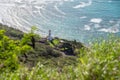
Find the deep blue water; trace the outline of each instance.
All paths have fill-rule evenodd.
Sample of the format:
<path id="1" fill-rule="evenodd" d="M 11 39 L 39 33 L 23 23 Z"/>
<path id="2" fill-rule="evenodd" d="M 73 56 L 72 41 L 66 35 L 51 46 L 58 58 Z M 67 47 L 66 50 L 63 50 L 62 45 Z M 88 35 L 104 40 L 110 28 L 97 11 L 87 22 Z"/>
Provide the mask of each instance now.
<path id="1" fill-rule="evenodd" d="M 52 31 L 52 35 L 55 37 L 58 37 L 67 39 L 80 41 L 85 43 L 86 42 L 93 40 L 97 38 L 104 37 L 104 38 L 109 34 L 114 33 L 112 34 L 119 35 L 120 33 L 120 0 L 40 0 L 42 1 L 36 0 L 7 0 L 3 1 L 0 1 L 0 11 L 1 9 L 0 18 L 0 22 L 14 27 L 26 31 L 24 30 L 29 30 L 32 25 L 38 26 L 39 30 L 38 33 L 42 34 L 43 35 L 47 35 L 49 29 L 53 30 Z M 7 18 L 4 17 L 7 16 Z"/>

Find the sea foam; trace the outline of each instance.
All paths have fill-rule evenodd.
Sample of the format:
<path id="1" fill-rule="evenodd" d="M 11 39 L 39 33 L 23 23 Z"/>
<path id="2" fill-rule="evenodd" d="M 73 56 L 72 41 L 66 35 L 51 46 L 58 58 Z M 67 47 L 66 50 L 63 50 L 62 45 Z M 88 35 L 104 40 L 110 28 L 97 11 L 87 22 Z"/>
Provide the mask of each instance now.
<path id="1" fill-rule="evenodd" d="M 103 28 L 97 31 L 105 32 L 114 33 L 118 33 L 119 31 L 119 29 L 117 28 Z"/>
<path id="2" fill-rule="evenodd" d="M 95 23 L 101 23 L 102 21 L 102 19 L 100 18 L 93 18 L 89 21 Z"/>
<path id="3" fill-rule="evenodd" d="M 80 2 L 80 4 L 73 7 L 74 8 L 82 8 L 88 6 L 90 6 L 92 4 L 92 0 L 88 0 L 90 1 L 88 3 L 84 2 Z"/>
<path id="4" fill-rule="evenodd" d="M 88 25 L 84 25 L 84 30 L 88 30 L 88 31 L 92 28 Z"/>

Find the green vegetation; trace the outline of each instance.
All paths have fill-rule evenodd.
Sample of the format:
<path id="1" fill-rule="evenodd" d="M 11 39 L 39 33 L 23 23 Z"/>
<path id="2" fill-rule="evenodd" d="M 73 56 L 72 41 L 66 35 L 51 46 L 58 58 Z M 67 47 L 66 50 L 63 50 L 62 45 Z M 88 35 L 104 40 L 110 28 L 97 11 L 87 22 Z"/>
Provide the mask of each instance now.
<path id="1" fill-rule="evenodd" d="M 30 33 L 27 33 L 23 35 L 23 33 L 21 38 L 14 38 L 19 36 L 13 36 L 11 37 L 11 35 L 5 35 L 6 34 L 4 30 L 0 30 L 0 80 L 119 80 L 120 79 L 120 38 L 118 37 L 112 37 L 106 40 L 101 40 L 101 42 L 95 42 L 92 44 L 90 45 L 90 47 L 86 48 L 80 42 L 76 42 L 76 41 L 67 41 L 68 40 L 58 39 L 58 38 L 56 38 L 53 40 L 53 43 L 51 43 L 45 40 L 42 40 L 43 39 L 35 36 L 34 32 L 31 31 Z M 35 48 L 32 48 L 32 41 L 31 41 L 31 37 L 34 36 L 35 40 Z M 32 36 L 31 36 L 31 32 L 32 32 Z M 72 51 L 71 53 L 70 51 Z M 16 30 L 14 31 L 15 32 Z"/>
<path id="2" fill-rule="evenodd" d="M 103 40 L 101 43 L 97 43 L 97 42 L 93 44 L 94 45 L 90 48 L 89 52 L 88 50 L 84 50 L 83 53 L 82 57 L 81 55 L 79 59 L 81 63 L 80 68 L 82 68 L 82 71 L 80 72 L 84 72 L 82 74 L 85 80 L 89 80 L 87 79 L 94 80 L 119 80 L 120 78 L 120 71 L 119 73 L 120 67 L 120 52 L 119 54 L 120 50 L 120 38 L 117 38 L 113 37 L 107 40 Z"/>
<path id="3" fill-rule="evenodd" d="M 5 25 L 0 24 L 0 29 L 5 30 L 5 35 L 6 35 L 13 39 L 21 39 L 23 36 L 23 32 L 13 28 L 9 27 Z"/>
<path id="4" fill-rule="evenodd" d="M 26 52 L 31 49 L 31 47 L 25 44 L 23 46 L 19 40 L 13 40 L 3 34 L 6 32 L 4 30 L 0 30 L 0 73 L 3 71 L 7 71 L 5 70 L 9 71 L 18 69 L 19 65 L 18 55 L 22 54 Z"/>

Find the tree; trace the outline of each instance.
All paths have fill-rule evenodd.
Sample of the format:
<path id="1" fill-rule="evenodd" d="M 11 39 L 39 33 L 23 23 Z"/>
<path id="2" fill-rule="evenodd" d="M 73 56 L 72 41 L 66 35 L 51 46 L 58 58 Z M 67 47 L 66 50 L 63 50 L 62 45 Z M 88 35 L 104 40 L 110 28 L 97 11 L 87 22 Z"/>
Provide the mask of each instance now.
<path id="1" fill-rule="evenodd" d="M 22 39 L 22 44 L 25 45 L 23 44 L 28 44 L 32 46 L 33 48 L 34 50 L 35 48 L 35 41 L 36 43 L 35 37 L 39 36 L 36 34 L 35 33 L 36 29 L 37 31 L 37 27 L 36 26 L 32 26 L 30 32 L 24 34 L 23 38 Z"/>

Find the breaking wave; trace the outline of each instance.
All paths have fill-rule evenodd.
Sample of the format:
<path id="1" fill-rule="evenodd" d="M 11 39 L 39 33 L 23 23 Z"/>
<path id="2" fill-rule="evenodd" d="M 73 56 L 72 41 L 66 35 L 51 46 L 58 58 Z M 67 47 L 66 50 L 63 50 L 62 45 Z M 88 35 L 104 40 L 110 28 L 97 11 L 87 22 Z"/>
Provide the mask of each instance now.
<path id="1" fill-rule="evenodd" d="M 74 8 L 81 8 L 92 5 L 92 0 L 90 0 L 86 3 L 87 2 L 80 2 L 80 4 L 73 7 Z"/>

